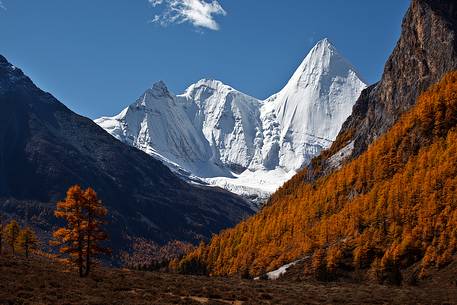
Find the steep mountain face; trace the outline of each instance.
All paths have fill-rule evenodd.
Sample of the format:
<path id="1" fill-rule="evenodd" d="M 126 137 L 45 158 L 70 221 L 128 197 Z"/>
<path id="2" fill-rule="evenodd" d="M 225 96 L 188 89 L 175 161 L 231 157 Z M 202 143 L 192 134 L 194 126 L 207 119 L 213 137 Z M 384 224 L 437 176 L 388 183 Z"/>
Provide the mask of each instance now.
<path id="1" fill-rule="evenodd" d="M 48 230 L 55 221 L 51 214 L 56 202 L 64 198 L 67 188 L 74 184 L 94 187 L 109 210 L 110 236 L 117 248 L 127 236 L 148 238 L 160 242 L 176 239 L 192 241 L 208 237 L 222 229 L 235 224 L 253 212 L 246 201 L 221 189 L 190 185 L 177 177 L 163 164 L 141 151 L 118 141 L 93 122 L 72 112 L 53 97 L 37 88 L 30 79 L 0 56 L 0 105 L 4 111 L 0 121 L 0 206 L 0 211 L 21 219 L 25 217 L 32 223 Z M 166 100 L 165 92 L 156 87 L 154 92 L 148 92 Z M 189 129 L 189 139 L 194 135 Z M 138 107 L 143 107 L 139 101 Z"/>
<path id="2" fill-rule="evenodd" d="M 297 170 L 307 163 L 324 148 L 329 147 L 337 135 L 342 124 L 351 113 L 354 104 L 361 92 L 366 86 L 352 65 L 342 57 L 328 39 L 324 39 L 317 44 L 306 57 L 287 84 L 282 90 L 265 101 L 262 110 L 264 129 L 265 146 L 262 152 L 262 166 L 269 169 L 280 166 L 289 170 Z M 269 158 L 279 159 L 273 161 Z"/>
<path id="3" fill-rule="evenodd" d="M 356 104 L 353 113 L 344 124 L 337 139 L 329 152 L 319 160 L 321 168 L 317 172 L 324 173 L 341 164 L 341 154 L 346 159 L 351 159 L 359 155 L 378 137 L 389 129 L 403 113 L 412 107 L 420 93 L 437 81 L 446 73 L 457 68 L 457 4 L 453 1 L 421 0 L 413 0 L 403 22 L 401 36 L 392 54 L 386 63 L 381 82 L 367 88 L 361 95 Z"/>
<path id="4" fill-rule="evenodd" d="M 174 96 L 165 88 L 163 83 L 156 84 L 136 102 L 114 117 L 104 117 L 94 121 L 120 140 L 157 157 L 175 171 L 187 172 L 188 176 L 195 176 L 207 183 L 220 186 L 238 194 L 266 198 L 322 150 L 330 146 L 345 119 L 350 115 L 352 107 L 360 93 L 366 86 L 352 65 L 340 55 L 328 40 L 324 39 L 311 50 L 284 88 L 278 93 L 263 101 L 244 94 L 218 81 L 204 79 L 190 86 L 182 95 Z"/>
<path id="5" fill-rule="evenodd" d="M 183 95 L 178 96 L 178 99 L 186 110 L 195 128 L 202 131 L 205 139 L 213 152 L 212 158 L 214 162 L 228 168 L 233 172 L 238 173 L 244 171 L 249 165 L 255 153 L 260 148 L 257 139 L 261 124 L 259 109 L 260 105 L 260 101 L 252 97 L 235 90 L 219 81 L 211 80 L 201 80 L 187 89 Z"/>
<path id="6" fill-rule="evenodd" d="M 102 118 L 95 121 L 101 126 L 118 139 L 162 160 L 172 168 L 179 166 L 200 176 L 213 172 L 223 174 L 220 168 L 214 162 L 208 162 L 212 157 L 212 150 L 205 139 L 201 130 L 197 130 L 189 119 L 186 110 L 173 94 L 169 92 L 164 83 L 159 81 L 150 88 L 134 103 L 113 118 Z"/>

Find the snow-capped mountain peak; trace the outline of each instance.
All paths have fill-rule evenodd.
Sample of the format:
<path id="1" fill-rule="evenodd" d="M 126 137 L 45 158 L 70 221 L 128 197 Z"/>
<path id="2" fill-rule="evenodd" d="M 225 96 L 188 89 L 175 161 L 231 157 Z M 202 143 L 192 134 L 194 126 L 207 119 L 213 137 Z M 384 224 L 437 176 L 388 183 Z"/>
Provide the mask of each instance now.
<path id="1" fill-rule="evenodd" d="M 238 91 L 218 80 L 202 79 L 188 87 L 183 94 L 174 96 L 163 82 L 156 83 L 135 102 L 117 116 L 95 120 L 98 124 L 119 139 L 160 158 L 174 170 L 183 170 L 208 182 L 245 195 L 260 194 L 264 195 L 272 192 L 322 150 L 330 146 L 345 119 L 350 115 L 353 105 L 366 85 L 355 69 L 336 49 L 328 39 L 323 39 L 314 46 L 281 91 L 262 101 Z"/>
<path id="2" fill-rule="evenodd" d="M 212 79 L 202 79 L 197 82 L 189 86 L 182 95 L 179 95 L 180 97 L 197 100 L 203 100 L 210 96 L 214 96 L 223 97 L 227 95 L 232 92 L 236 92 L 241 93 L 232 88 L 232 87 L 225 84 L 221 81 Z"/>
<path id="3" fill-rule="evenodd" d="M 361 81 L 364 82 L 362 77 L 357 73 L 355 68 L 343 57 L 326 37 L 315 45 L 304 59 L 287 84 L 280 93 L 287 90 L 291 91 L 296 90 L 304 89 L 319 80 L 328 81 L 322 85 L 327 85 L 337 76 L 347 76 L 345 75 L 349 70 L 356 74 Z"/>
<path id="4" fill-rule="evenodd" d="M 313 47 L 297 69 L 291 78 L 288 84 L 295 84 L 300 83 L 300 81 L 303 77 L 308 75 L 313 72 L 316 74 L 325 72 L 329 70 L 330 63 L 331 59 L 335 56 L 339 56 L 337 51 L 330 42 L 327 38 L 320 41 Z"/>
<path id="5" fill-rule="evenodd" d="M 247 168 L 254 154 L 255 148 L 253 143 L 256 135 L 256 128 L 260 125 L 259 116 L 259 111 L 260 101 L 257 99 L 240 92 L 225 84 L 220 81 L 207 79 L 202 79 L 188 88 L 183 95 L 179 95 L 178 99 L 185 109 L 190 119 L 196 128 L 202 131 L 213 152 L 213 160 L 217 159 L 217 163 L 222 165 L 230 169 L 235 172 L 240 172 Z"/>
<path id="6" fill-rule="evenodd" d="M 234 89 L 225 84 L 221 81 L 213 79 L 202 79 L 200 80 L 194 84 L 190 85 L 186 91 L 186 93 L 192 91 L 196 90 L 199 88 L 205 87 L 210 89 L 217 90 L 232 90 Z"/>
<path id="7" fill-rule="evenodd" d="M 169 93 L 168 88 L 166 85 L 164 81 L 160 80 L 152 85 L 151 90 L 158 92 L 165 93 L 163 94 L 167 94 Z"/>
<path id="8" fill-rule="evenodd" d="M 172 94 L 173 95 L 169 90 L 164 81 L 160 80 L 152 85 L 151 88 L 145 92 L 157 98 L 164 98 L 162 97 L 168 98 L 172 98 Z"/>
<path id="9" fill-rule="evenodd" d="M 264 149 L 264 155 L 271 156 L 270 149 L 278 150 L 279 165 L 289 170 L 295 170 L 303 166 L 315 155 L 319 153 L 321 149 L 327 148 L 336 137 L 345 119 L 350 115 L 353 105 L 366 85 L 352 65 L 343 57 L 339 53 L 328 39 L 323 39 L 314 46 L 299 66 L 289 81 L 281 91 L 266 100 L 262 109 L 263 121 L 270 125 L 272 120 L 278 122 L 278 127 L 270 131 L 269 136 L 276 139 L 276 141 L 270 141 L 272 148 Z"/>

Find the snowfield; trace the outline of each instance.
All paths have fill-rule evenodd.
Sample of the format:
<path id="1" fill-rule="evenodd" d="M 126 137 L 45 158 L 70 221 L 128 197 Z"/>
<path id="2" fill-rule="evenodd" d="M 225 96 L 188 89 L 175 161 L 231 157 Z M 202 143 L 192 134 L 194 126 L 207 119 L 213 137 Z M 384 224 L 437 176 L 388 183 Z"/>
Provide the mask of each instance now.
<path id="1" fill-rule="evenodd" d="M 287 171 L 282 168 L 278 167 L 276 169 L 270 170 L 259 169 L 254 171 L 249 169 L 238 175 L 233 175 L 236 177 L 226 177 L 204 178 L 204 181 L 211 185 L 218 186 L 249 199 L 260 205 L 268 199 L 272 193 L 276 191 L 282 184 L 291 178 L 297 172 L 293 171 Z"/>
<path id="2" fill-rule="evenodd" d="M 343 123 L 352 112 L 352 108 L 366 84 L 350 63 L 342 57 L 328 40 L 324 39 L 314 46 L 283 89 L 266 100 L 260 100 L 242 93 L 219 81 L 203 79 L 192 85 L 181 95 L 172 94 L 163 82 L 156 83 L 135 102 L 114 117 L 103 117 L 94 121 L 119 140 L 138 148 L 161 160 L 175 172 L 194 181 L 221 187 L 260 203 L 266 199 L 278 188 L 324 149 L 328 148 L 335 139 Z"/>

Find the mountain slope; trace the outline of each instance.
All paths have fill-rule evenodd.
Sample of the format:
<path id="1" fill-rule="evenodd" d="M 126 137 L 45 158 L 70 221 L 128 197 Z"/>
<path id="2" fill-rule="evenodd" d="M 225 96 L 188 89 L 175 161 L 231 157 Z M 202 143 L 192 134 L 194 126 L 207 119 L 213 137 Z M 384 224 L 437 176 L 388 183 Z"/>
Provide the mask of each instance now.
<path id="1" fill-rule="evenodd" d="M 280 166 L 289 170 L 296 170 L 307 164 L 313 156 L 317 155 L 322 149 L 331 145 L 345 120 L 351 114 L 352 108 L 360 93 L 366 86 L 352 65 L 342 57 L 327 38 L 318 43 L 308 54 L 286 85 L 282 90 L 265 101 L 262 110 L 264 125 L 273 126 L 275 120 L 278 124 L 278 128 L 264 127 L 265 138 L 272 138 L 265 141 L 262 166 L 268 168 Z M 279 147 L 279 152 L 271 153 L 275 146 Z M 271 163 L 270 156 L 280 159 Z M 277 119 L 270 122 L 271 116 Z"/>
<path id="2" fill-rule="evenodd" d="M 215 173 L 225 174 L 218 166 L 209 161 L 212 156 L 211 148 L 205 140 L 201 131 L 195 129 L 184 108 L 168 90 L 163 82 L 158 82 L 149 89 L 134 103 L 125 109 L 118 115 L 112 118 L 102 117 L 95 122 L 121 141 L 137 148 L 164 161 L 172 167 L 177 164 L 182 168 L 200 175 Z"/>
<path id="3" fill-rule="evenodd" d="M 344 124 L 335 142 L 330 149 L 317 159 L 314 164 L 315 176 L 327 173 L 342 163 L 336 162 L 343 149 L 347 147 L 343 159 L 353 159 L 367 149 L 368 145 L 385 132 L 394 124 L 401 115 L 413 106 L 421 92 L 442 78 L 444 74 L 457 69 L 457 8 L 454 1 L 418 0 L 413 0 L 402 24 L 402 34 L 393 52 L 386 63 L 381 81 L 369 87 L 362 93 L 355 106 L 352 114 Z"/>
<path id="4" fill-rule="evenodd" d="M 401 269 L 413 266 L 418 277 L 425 277 L 431 268 L 445 266 L 455 258 L 457 247 L 457 71 L 449 74 L 439 83 L 421 95 L 415 107 L 407 113 L 384 135 L 377 140 L 367 151 L 332 174 L 310 183 L 304 182 L 305 173 L 298 175 L 284 185 L 271 199 L 268 205 L 259 213 L 231 229 L 225 231 L 213 238 L 208 246 L 202 246 L 181 262 L 181 267 L 184 271 L 193 266 L 203 266 L 212 274 L 219 275 L 236 273 L 258 275 L 300 258 L 311 260 L 305 271 L 313 270 L 320 278 L 334 279 L 341 270 L 362 270 L 382 281 L 401 282 Z"/>
<path id="5" fill-rule="evenodd" d="M 225 227 L 233 225 L 253 212 L 244 200 L 223 190 L 190 185 L 178 178 L 158 161 L 141 151 L 119 142 L 90 120 L 74 113 L 49 94 L 40 90 L 20 70 L 9 64 L 4 57 L 0 57 L 0 104 L 3 110 L 0 120 L 0 210 L 20 219 L 26 219 L 46 230 L 54 220 L 52 212 L 56 202 L 64 198 L 67 188 L 74 184 L 93 187 L 109 209 L 110 219 L 110 236 L 117 247 L 128 236 L 139 236 L 162 242 L 173 239 L 192 241 L 207 237 Z"/>
<path id="6" fill-rule="evenodd" d="M 248 96 L 219 81 L 203 79 L 189 87 L 184 94 L 176 96 L 169 93 L 162 83 L 155 85 L 136 102 L 114 117 L 104 117 L 94 121 L 115 137 L 161 159 L 174 170 L 187 172 L 189 176 L 196 176 L 208 183 L 220 186 L 236 193 L 248 196 L 255 195 L 266 198 L 322 150 L 330 146 L 345 119 L 349 116 L 353 105 L 365 85 L 351 64 L 341 56 L 328 40 L 324 39 L 311 50 L 285 87 L 278 93 L 264 101 Z M 164 90 L 164 96 L 156 92 L 158 87 Z"/>
<path id="7" fill-rule="evenodd" d="M 260 102 L 256 99 L 238 91 L 226 85 L 219 81 L 211 80 L 201 80 L 187 89 L 184 94 L 178 96 L 179 100 L 185 108 L 196 129 L 201 130 L 206 140 L 213 152 L 213 161 L 230 170 L 236 173 L 244 171 L 249 165 L 253 156 L 258 149 L 257 134 L 261 125 L 259 109 Z"/>

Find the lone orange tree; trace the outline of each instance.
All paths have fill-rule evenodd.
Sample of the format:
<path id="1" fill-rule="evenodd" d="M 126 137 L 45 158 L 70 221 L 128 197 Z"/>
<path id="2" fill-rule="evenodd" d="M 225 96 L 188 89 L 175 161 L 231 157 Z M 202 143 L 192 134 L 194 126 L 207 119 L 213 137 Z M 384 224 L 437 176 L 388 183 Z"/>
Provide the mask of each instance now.
<path id="1" fill-rule="evenodd" d="M 51 243 L 60 247 L 60 254 L 68 256 L 67 262 L 74 265 L 78 268 L 80 277 L 84 277 L 89 274 L 94 258 L 100 254 L 109 254 L 110 250 L 101 246 L 99 243 L 107 239 L 107 234 L 103 231 L 102 226 L 106 222 L 102 220 L 107 214 L 107 210 L 97 196 L 96 192 L 91 187 L 84 190 L 76 184 L 68 189 L 66 199 L 58 203 L 55 213 L 56 218 L 61 218 L 66 222 L 65 226 L 60 228 L 53 233 L 55 240 Z"/>

